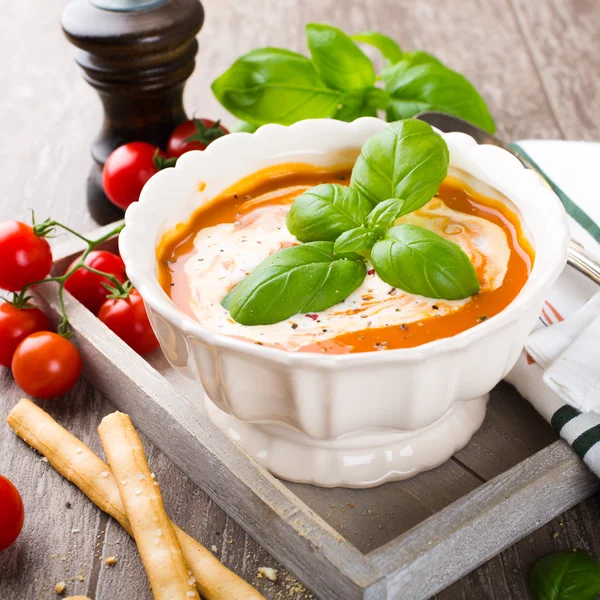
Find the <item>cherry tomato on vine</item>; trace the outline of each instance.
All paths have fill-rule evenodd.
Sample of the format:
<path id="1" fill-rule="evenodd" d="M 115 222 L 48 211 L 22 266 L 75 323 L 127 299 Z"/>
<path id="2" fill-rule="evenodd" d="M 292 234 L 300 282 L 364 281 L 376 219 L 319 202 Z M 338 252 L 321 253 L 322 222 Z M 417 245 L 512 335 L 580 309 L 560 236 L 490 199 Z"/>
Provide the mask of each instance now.
<path id="1" fill-rule="evenodd" d="M 24 523 L 24 506 L 20 494 L 14 485 L 4 476 L 0 475 L 0 551 L 4 550 L 14 543 L 20 534 Z"/>
<path id="2" fill-rule="evenodd" d="M 141 355 L 147 354 L 158 347 L 159 343 L 153 331 L 142 299 L 138 292 L 133 289 L 128 298 L 108 299 L 99 311 L 98 318 L 135 351 Z"/>
<path id="3" fill-rule="evenodd" d="M 119 147 L 110 154 L 103 168 L 102 182 L 104 191 L 112 203 L 124 210 L 132 203 L 138 201 L 142 189 L 148 180 L 161 169 L 167 166 L 173 166 L 173 163 L 168 161 L 162 151 L 155 146 L 145 142 L 131 142 Z"/>
<path id="4" fill-rule="evenodd" d="M 52 266 L 52 255 L 50 247 L 46 239 L 35 234 L 33 228 L 26 224 L 18 221 L 7 221 L 0 223 L 0 288 L 9 291 L 19 291 L 26 285 L 42 279 L 48 275 Z"/>
<path id="5" fill-rule="evenodd" d="M 68 291 L 93 313 L 97 314 L 109 293 L 102 283 L 112 285 L 111 281 L 106 277 L 97 274 L 80 267 L 66 281 L 64 288 Z M 115 276 L 120 283 L 124 283 L 127 278 L 124 261 L 118 256 L 106 251 L 91 251 L 83 263 L 95 269 Z M 77 265 L 78 258 L 69 267 L 67 272 Z"/>
<path id="6" fill-rule="evenodd" d="M 191 150 L 204 150 L 212 141 L 230 132 L 218 121 L 214 121 L 206 119 L 195 119 L 187 121 L 180 124 L 172 133 L 167 146 L 167 153 L 169 157 L 178 157 Z"/>
<path id="7" fill-rule="evenodd" d="M 12 372 L 16 382 L 25 393 L 39 399 L 48 399 L 63 395 L 70 391 L 80 377 L 82 369 L 82 363 L 80 353 L 73 343 L 61 336 L 51 332 L 40 332 L 32 334 L 23 340 L 15 351 L 12 362 Z"/>
<path id="8" fill-rule="evenodd" d="M 37 307 L 29 306 L 22 308 L 17 308 L 7 302 L 3 302 L 0 306 L 0 365 L 6 367 L 10 367 L 14 353 L 19 344 L 28 336 L 33 333 L 41 331 L 47 331 L 51 328 L 49 320 L 43 312 Z"/>

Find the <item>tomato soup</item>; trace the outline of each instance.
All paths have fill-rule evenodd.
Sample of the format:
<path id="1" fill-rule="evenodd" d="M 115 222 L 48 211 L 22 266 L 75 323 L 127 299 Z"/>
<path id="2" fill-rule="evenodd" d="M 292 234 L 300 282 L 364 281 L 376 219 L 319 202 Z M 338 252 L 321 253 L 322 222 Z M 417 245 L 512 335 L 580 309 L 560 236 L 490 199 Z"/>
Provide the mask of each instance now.
<path id="1" fill-rule="evenodd" d="M 479 194 L 456 177 L 448 176 L 434 198 L 422 208 L 399 219 L 396 223 L 414 223 L 459 244 L 467 254 L 475 268 L 482 289 L 474 296 L 458 301 L 438 300 L 409 294 L 382 281 L 368 262 L 366 280 L 345 301 L 319 313 L 298 315 L 276 324 L 250 327 L 237 324 L 221 305 L 222 298 L 263 260 L 277 250 L 299 243 L 285 227 L 286 217 L 294 198 L 319 183 L 350 183 L 351 166 L 337 169 L 323 169 L 303 164 L 288 164 L 267 168 L 241 181 L 195 211 L 188 222 L 179 225 L 163 237 L 157 248 L 159 282 L 165 291 L 179 308 L 211 330 L 259 344 L 288 350 L 331 354 L 373 351 L 412 347 L 455 335 L 477 325 L 499 313 L 516 297 L 528 278 L 534 259 L 534 252 L 523 232 L 518 216 L 507 203 Z"/>

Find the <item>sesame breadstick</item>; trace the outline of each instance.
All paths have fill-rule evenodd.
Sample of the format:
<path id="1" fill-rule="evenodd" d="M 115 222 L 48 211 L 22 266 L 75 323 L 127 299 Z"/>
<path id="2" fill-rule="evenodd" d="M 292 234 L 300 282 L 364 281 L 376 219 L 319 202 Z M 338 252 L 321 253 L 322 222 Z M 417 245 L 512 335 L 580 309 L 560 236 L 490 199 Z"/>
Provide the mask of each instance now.
<path id="1" fill-rule="evenodd" d="M 126 511 L 142 562 L 147 573 L 155 600 L 199 600 L 198 593 L 188 573 L 180 544 L 165 511 L 161 493 L 156 480 L 152 478 L 144 453 L 141 441 L 128 415 L 117 411 L 104 417 L 98 429 L 106 456 L 117 481 L 120 496 Z"/>
<path id="2" fill-rule="evenodd" d="M 102 510 L 118 521 L 131 536 L 132 530 L 120 497 L 116 481 L 108 464 L 100 459 L 90 448 L 63 428 L 49 415 L 30 400 L 22 399 L 12 410 L 6 421 L 18 436 L 48 459 L 48 461 L 60 474 L 73 483 Z M 196 585 L 199 591 L 206 600 L 264 600 L 263 596 L 246 582 L 224 566 L 211 552 L 174 524 L 173 525 L 182 548 L 187 565 L 196 581 Z"/>

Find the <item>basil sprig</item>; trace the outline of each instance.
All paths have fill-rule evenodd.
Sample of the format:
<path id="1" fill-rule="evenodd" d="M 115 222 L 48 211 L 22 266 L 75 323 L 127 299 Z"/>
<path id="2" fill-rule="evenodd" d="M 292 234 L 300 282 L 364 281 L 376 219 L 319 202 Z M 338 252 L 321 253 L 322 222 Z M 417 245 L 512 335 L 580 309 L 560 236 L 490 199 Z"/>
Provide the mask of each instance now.
<path id="1" fill-rule="evenodd" d="M 544 557 L 537 562 L 531 574 L 531 587 L 535 600 L 595 600 L 600 592 L 600 562 L 585 552 L 581 551 L 555 553 Z"/>
<path id="2" fill-rule="evenodd" d="M 321 311 L 342 301 L 361 285 L 366 275 L 366 268 L 363 258 L 357 255 L 334 254 L 332 242 L 318 241 L 283 249 L 276 252 L 266 259 L 225 297 L 221 304 L 228 310 L 235 321 L 244 325 L 265 325 L 279 322 L 299 313 L 313 313 Z"/>
<path id="3" fill-rule="evenodd" d="M 493 133 L 495 125 L 483 98 L 465 77 L 443 65 L 438 59 L 423 51 L 404 52 L 396 42 L 381 33 L 369 31 L 349 36 L 339 29 L 328 25 L 312 23 L 305 26 L 311 59 L 290 51 L 276 48 L 265 48 L 252 51 L 238 58 L 233 65 L 213 82 L 212 89 L 219 102 L 236 117 L 255 126 L 271 123 L 290 124 L 303 119 L 329 117 L 348 122 L 362 116 L 376 116 L 378 110 L 385 111 L 388 121 L 411 117 L 424 110 L 436 110 L 459 116 Z M 387 64 L 378 76 L 372 63 L 357 44 L 365 44 L 378 48 Z"/>
<path id="4" fill-rule="evenodd" d="M 369 253 L 376 272 L 383 281 L 412 294 L 454 300 L 468 297 L 478 292 L 479 284 L 473 265 L 460 246 L 426 229 L 410 224 L 394 225 L 398 218 L 421 207 L 431 199 L 448 173 L 449 153 L 445 141 L 426 123 L 416 119 L 391 123 L 385 130 L 367 140 L 354 167 L 349 188 L 336 184 L 322 184 L 309 189 L 294 200 L 287 218 L 287 228 L 303 244 L 276 252 L 265 260 L 227 295 L 222 303 L 236 321 L 244 325 L 272 324 L 304 312 L 319 312 L 342 301 L 362 284 L 366 273 L 365 260 Z"/>

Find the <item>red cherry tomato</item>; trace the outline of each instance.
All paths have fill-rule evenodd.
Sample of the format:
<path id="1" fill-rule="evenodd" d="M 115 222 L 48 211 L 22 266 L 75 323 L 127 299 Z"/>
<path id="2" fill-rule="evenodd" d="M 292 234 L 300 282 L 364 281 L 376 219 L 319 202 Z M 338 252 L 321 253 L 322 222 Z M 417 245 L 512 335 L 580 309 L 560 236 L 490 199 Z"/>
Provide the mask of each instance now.
<path id="1" fill-rule="evenodd" d="M 50 330 L 50 322 L 44 313 L 38 307 L 29 307 L 20 309 L 4 301 L 0 306 L 0 365 L 6 367 L 10 367 L 14 353 L 19 344 L 28 336 L 33 333 L 40 331 L 46 331 Z"/>
<path id="2" fill-rule="evenodd" d="M 229 133 L 229 131 L 217 121 L 205 119 L 194 119 L 181 123 L 173 132 L 169 140 L 167 148 L 167 153 L 169 157 L 178 157 L 191 150 L 204 150 L 212 141 Z"/>
<path id="3" fill-rule="evenodd" d="M 57 397 L 66 394 L 73 387 L 80 377 L 82 369 L 82 363 L 80 353 L 73 343 L 57 334 L 50 332 L 39 332 L 32 334 L 23 340 L 14 353 L 12 364 L 12 371 L 16 382 L 25 393 L 39 399 L 45 399 Z"/>
<path id="4" fill-rule="evenodd" d="M 19 291 L 26 285 L 45 278 L 48 274 L 52 266 L 52 253 L 47 240 L 36 235 L 31 227 L 19 221 L 7 221 L 0 223 L 0 288 L 9 291 Z"/>
<path id="5" fill-rule="evenodd" d="M 82 267 L 74 272 L 65 283 L 65 288 L 95 315 L 99 311 L 109 292 L 102 284 L 104 283 L 112 285 L 109 279 L 87 270 Z M 127 280 L 124 261 L 118 256 L 106 251 L 91 251 L 83 263 L 95 269 L 115 276 L 121 284 Z M 69 267 L 68 271 L 75 266 L 79 259 L 76 259 Z"/>
<path id="6" fill-rule="evenodd" d="M 110 299 L 105 302 L 99 312 L 98 318 L 135 351 L 141 355 L 147 354 L 158 347 L 159 343 L 151 327 L 141 296 L 134 289 L 127 299 Z"/>
<path id="7" fill-rule="evenodd" d="M 20 494 L 14 485 L 4 476 L 0 475 L 0 551 L 4 550 L 14 543 L 20 534 L 24 521 L 24 506 Z"/>
<path id="8" fill-rule="evenodd" d="M 151 144 L 144 142 L 131 142 L 119 147 L 110 154 L 104 166 L 102 180 L 104 192 L 114 204 L 124 210 L 132 203 L 138 201 L 142 188 L 146 183 L 159 169 L 154 158 L 157 152 L 159 157 L 164 157 L 164 153 Z"/>

